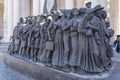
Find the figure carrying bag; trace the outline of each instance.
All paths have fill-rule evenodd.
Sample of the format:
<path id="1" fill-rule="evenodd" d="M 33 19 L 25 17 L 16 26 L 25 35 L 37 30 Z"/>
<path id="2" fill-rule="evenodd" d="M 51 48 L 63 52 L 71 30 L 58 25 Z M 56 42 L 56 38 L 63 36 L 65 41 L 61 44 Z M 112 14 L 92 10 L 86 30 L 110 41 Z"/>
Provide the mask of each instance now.
<path id="1" fill-rule="evenodd" d="M 48 50 L 53 51 L 54 43 L 55 42 L 50 41 L 46 41 L 45 48 Z"/>

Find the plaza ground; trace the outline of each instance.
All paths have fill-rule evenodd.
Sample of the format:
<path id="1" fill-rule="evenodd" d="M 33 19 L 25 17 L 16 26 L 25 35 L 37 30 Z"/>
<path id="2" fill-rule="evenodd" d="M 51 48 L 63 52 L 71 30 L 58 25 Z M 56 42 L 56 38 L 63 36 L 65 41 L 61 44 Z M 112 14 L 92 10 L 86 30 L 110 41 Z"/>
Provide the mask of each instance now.
<path id="1" fill-rule="evenodd" d="M 6 54 L 7 52 L 7 48 L 9 43 L 3 43 L 1 44 L 0 45 L 0 80 L 35 80 L 31 78 L 23 75 L 16 71 L 12 69 L 7 67 L 4 63 L 3 57 L 2 59 L 3 54 Z M 114 63 L 112 71 L 109 72 L 109 77 L 104 79 L 93 79 L 96 80 L 120 80 L 120 54 L 119 54 L 115 52 L 114 51 L 113 63 Z M 94 80 L 92 79 L 86 79 L 89 80 Z"/>
<path id="2" fill-rule="evenodd" d="M 8 43 L 3 43 L 5 44 L 0 44 L 0 80 L 34 80 L 30 78 L 21 74 L 14 70 L 7 67 L 4 63 L 3 58 L 2 60 L 3 53 L 6 53 L 7 51 Z"/>

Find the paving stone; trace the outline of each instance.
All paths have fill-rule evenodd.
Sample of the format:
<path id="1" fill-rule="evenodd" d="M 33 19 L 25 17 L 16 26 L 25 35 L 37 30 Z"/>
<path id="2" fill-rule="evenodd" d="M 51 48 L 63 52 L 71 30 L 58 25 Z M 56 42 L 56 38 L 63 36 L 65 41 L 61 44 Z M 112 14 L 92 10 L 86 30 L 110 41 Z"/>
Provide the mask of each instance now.
<path id="1" fill-rule="evenodd" d="M 8 44 L 0 44 L 0 80 L 34 80 L 30 78 L 21 74 L 14 70 L 7 67 L 6 66 L 4 63 L 4 61 L 3 61 L 1 52 L 6 52 L 7 50 L 6 49 Z"/>
<path id="2" fill-rule="evenodd" d="M 34 80 L 32 79 L 17 72 L 16 71 L 6 67 L 3 61 L 2 56 L 0 56 L 0 80 Z M 120 80 L 120 54 L 119 54 L 115 52 L 114 53 L 114 57 L 112 58 L 113 60 L 113 64 L 114 64 L 112 72 L 111 70 L 110 73 L 109 77 L 108 77 L 104 79 L 86 79 L 89 80 Z M 0 44 L 0 52 L 1 52 L 5 53 L 7 50 L 7 48 L 8 44 Z"/>

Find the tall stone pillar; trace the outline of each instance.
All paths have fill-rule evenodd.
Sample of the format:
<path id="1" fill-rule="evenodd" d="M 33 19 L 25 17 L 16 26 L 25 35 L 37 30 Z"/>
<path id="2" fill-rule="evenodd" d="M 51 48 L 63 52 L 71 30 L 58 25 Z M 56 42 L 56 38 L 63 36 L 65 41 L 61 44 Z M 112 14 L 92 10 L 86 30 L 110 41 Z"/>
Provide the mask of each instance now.
<path id="1" fill-rule="evenodd" d="M 65 0 L 57 0 L 58 8 L 59 9 L 65 9 Z"/>
<path id="2" fill-rule="evenodd" d="M 65 8 L 68 9 L 72 9 L 74 6 L 74 0 L 66 0 L 65 3 Z"/>
<path id="3" fill-rule="evenodd" d="M 12 36 L 13 30 L 13 0 L 7 0 L 7 5 L 6 3 L 7 7 L 7 40 L 10 41 L 10 37 Z"/>
<path id="4" fill-rule="evenodd" d="M 84 5 L 84 0 L 77 0 L 78 4 L 78 8 L 82 8 Z"/>
<path id="5" fill-rule="evenodd" d="M 0 34 L 1 36 L 5 36 L 3 35 L 4 33 L 4 32 L 3 29 L 4 31 L 3 27 L 4 29 L 3 24 L 3 11 L 1 6 L 0 9 L 1 7 L 0 16 Z"/>
<path id="6" fill-rule="evenodd" d="M 40 13 L 42 14 L 43 13 L 43 9 L 45 0 L 40 0 Z"/>
<path id="7" fill-rule="evenodd" d="M 118 28 L 119 32 L 118 32 L 120 36 L 120 0 L 119 1 L 119 27 Z"/>
<path id="8" fill-rule="evenodd" d="M 107 10 L 107 0 L 99 0 L 99 4 L 103 7 L 104 7 L 105 10 Z"/>
<path id="9" fill-rule="evenodd" d="M 8 40 L 8 35 L 7 22 L 8 24 L 7 19 L 8 7 L 7 3 L 8 5 L 8 0 L 4 0 L 4 37 L 3 41 L 7 42 L 9 39 Z"/>
<path id="10" fill-rule="evenodd" d="M 19 9 L 20 5 L 19 4 L 20 0 L 13 0 L 13 16 L 14 14 L 13 19 L 13 27 L 15 27 L 16 26 L 18 21 L 19 21 L 20 15 L 20 7 Z"/>
<path id="11" fill-rule="evenodd" d="M 30 6 L 30 0 L 20 0 L 20 17 L 26 17 L 31 15 L 31 12 L 30 9 L 31 11 Z"/>
<path id="12" fill-rule="evenodd" d="M 40 0 L 34 0 L 33 3 L 33 16 L 35 16 L 39 14 L 40 12 Z"/>
<path id="13" fill-rule="evenodd" d="M 119 11 L 118 13 L 119 9 L 119 0 L 110 0 L 110 18 L 109 16 L 110 20 L 111 24 L 110 23 L 111 28 L 113 28 L 115 32 L 115 34 L 114 38 L 116 38 L 116 35 L 118 35 L 120 30 L 119 27 Z M 115 5 L 114 6 L 114 4 L 115 4 Z"/>

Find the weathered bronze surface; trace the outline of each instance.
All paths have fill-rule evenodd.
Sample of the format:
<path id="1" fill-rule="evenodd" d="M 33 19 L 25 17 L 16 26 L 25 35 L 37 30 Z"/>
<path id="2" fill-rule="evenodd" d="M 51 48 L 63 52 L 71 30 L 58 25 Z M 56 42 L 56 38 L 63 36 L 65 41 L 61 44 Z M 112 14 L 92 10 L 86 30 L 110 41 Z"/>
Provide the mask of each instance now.
<path id="1" fill-rule="evenodd" d="M 113 56 L 112 46 L 110 44 L 110 38 L 114 35 L 114 31 L 111 29 L 109 29 L 110 23 L 107 19 L 107 13 L 101 5 L 98 5 L 93 8 L 91 8 L 91 3 L 86 3 L 86 8 L 82 8 L 78 9 L 76 8 L 68 10 L 67 9 L 61 10 L 52 10 L 50 14 L 43 14 L 36 16 L 31 16 L 24 18 L 20 18 L 20 20 L 14 30 L 13 34 L 13 38 L 11 43 L 9 46 L 8 52 L 13 55 L 16 54 L 32 60 L 36 62 L 39 62 L 45 64 L 46 66 L 61 70 L 61 71 L 77 73 L 78 74 L 82 71 L 87 72 L 98 73 L 102 72 L 109 71 L 112 66 L 111 56 L 112 58 Z"/>

